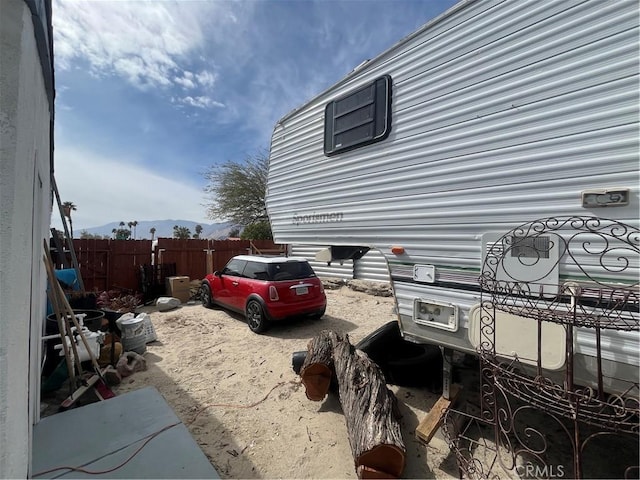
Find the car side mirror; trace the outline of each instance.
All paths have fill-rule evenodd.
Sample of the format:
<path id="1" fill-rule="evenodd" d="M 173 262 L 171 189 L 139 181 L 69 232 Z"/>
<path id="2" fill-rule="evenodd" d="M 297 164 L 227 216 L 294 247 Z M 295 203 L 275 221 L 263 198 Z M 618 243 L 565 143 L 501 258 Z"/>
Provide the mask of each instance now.
<path id="1" fill-rule="evenodd" d="M 218 271 L 214 271 L 214 276 L 220 277 L 222 276 L 222 272 Z"/>

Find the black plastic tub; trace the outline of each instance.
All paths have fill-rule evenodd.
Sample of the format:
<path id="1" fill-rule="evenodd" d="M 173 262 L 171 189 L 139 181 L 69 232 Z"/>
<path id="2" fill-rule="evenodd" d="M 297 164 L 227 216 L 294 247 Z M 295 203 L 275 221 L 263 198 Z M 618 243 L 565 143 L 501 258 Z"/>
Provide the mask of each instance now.
<path id="1" fill-rule="evenodd" d="M 73 309 L 74 315 L 87 314 L 84 318 L 84 324 L 90 331 L 97 331 L 101 328 L 103 320 L 105 316 L 105 312 L 101 310 L 79 310 Z M 57 318 L 55 313 L 54 313 L 47 316 L 46 333 L 48 335 L 59 333 Z M 71 318 L 69 320 L 72 326 L 73 326 Z"/>
<path id="2" fill-rule="evenodd" d="M 43 378 L 47 378 L 54 370 L 64 357 L 59 356 L 59 351 L 54 348 L 61 343 L 60 337 L 47 340 L 45 345 L 46 359 L 42 369 L 42 374 Z M 91 310 L 73 309 L 74 315 L 85 314 L 84 320 L 84 324 L 90 331 L 97 331 L 101 328 L 105 315 L 103 311 L 99 310 Z M 54 335 L 59 333 L 58 323 L 55 313 L 47 316 L 45 329 L 46 335 Z M 69 319 L 70 325 L 73 326 L 71 318 Z"/>
<path id="3" fill-rule="evenodd" d="M 442 389 L 443 362 L 440 348 L 434 345 L 413 343 L 403 339 L 397 321 L 390 321 L 367 336 L 354 346 L 368 355 L 381 369 L 387 383 L 400 386 L 413 387 L 426 387 L 434 391 Z M 308 351 L 295 351 L 292 356 L 292 367 L 295 373 L 299 375 Z"/>
<path id="4" fill-rule="evenodd" d="M 440 349 L 436 345 L 414 343 L 403 339 L 397 321 L 390 321 L 358 342 L 355 347 L 368 355 L 382 370 L 388 383 L 400 386 L 415 387 L 427 387 L 433 390 L 441 389 L 442 377 L 442 357 Z"/>

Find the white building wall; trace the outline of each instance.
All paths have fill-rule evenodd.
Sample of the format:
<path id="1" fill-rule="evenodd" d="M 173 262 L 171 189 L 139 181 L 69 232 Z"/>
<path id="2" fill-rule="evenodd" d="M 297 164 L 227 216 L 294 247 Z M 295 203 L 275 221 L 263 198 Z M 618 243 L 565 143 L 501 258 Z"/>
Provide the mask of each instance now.
<path id="1" fill-rule="evenodd" d="M 3 0 L 0 15 L 0 478 L 25 478 L 29 472 L 32 425 L 38 420 L 39 410 L 40 335 L 45 312 L 45 290 L 46 282 L 42 259 L 43 239 L 47 238 L 51 212 L 50 177 L 50 121 L 52 117 L 36 42 L 31 11 L 24 0 Z"/>

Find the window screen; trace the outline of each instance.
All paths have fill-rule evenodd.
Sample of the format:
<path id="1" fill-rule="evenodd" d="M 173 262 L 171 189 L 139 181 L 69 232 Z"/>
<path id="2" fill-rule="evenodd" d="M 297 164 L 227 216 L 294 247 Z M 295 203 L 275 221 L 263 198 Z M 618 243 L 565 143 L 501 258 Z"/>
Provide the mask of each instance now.
<path id="1" fill-rule="evenodd" d="M 324 151 L 326 155 L 330 155 L 382 140 L 387 137 L 391 129 L 391 77 L 386 75 L 375 80 L 371 83 L 343 97 L 329 103 L 325 109 L 325 130 Z"/>
<path id="2" fill-rule="evenodd" d="M 513 236 L 512 239 L 511 257 L 530 258 L 549 258 L 550 244 L 550 238 L 546 236 L 534 237 L 527 237 Z"/>

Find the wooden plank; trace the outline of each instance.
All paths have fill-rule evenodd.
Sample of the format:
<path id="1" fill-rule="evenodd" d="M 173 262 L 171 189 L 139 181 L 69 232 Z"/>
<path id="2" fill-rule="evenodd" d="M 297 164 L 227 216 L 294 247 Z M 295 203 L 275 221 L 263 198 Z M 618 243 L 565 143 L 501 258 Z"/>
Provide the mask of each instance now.
<path id="1" fill-rule="evenodd" d="M 103 291 L 108 289 L 109 282 L 108 273 L 109 257 L 110 253 L 109 240 L 99 239 L 74 239 L 74 245 L 85 287 L 85 291 L 89 292 L 94 291 Z"/>
<path id="2" fill-rule="evenodd" d="M 160 238 L 157 243 L 156 252 L 162 251 L 161 259 L 158 263 L 168 264 L 172 263 L 176 263 L 176 274 L 182 276 L 188 276 L 192 279 L 203 279 L 207 272 L 207 253 L 209 250 L 209 240 L 203 239 L 178 239 Z"/>
<path id="3" fill-rule="evenodd" d="M 133 291 L 139 291 L 139 266 L 150 262 L 152 249 L 151 248 L 152 244 L 150 240 L 115 240 L 110 243 L 112 258 L 109 267 L 111 280 L 109 288 L 121 289 Z"/>
<path id="4" fill-rule="evenodd" d="M 415 432 L 418 439 L 426 444 L 429 443 L 441 425 L 446 411 L 456 399 L 462 388 L 459 384 L 452 384 L 450 391 L 450 399 L 447 399 L 440 397 L 420 423 L 416 429 Z"/>
<path id="5" fill-rule="evenodd" d="M 83 384 L 79 387 L 68 397 L 62 402 L 61 407 L 63 409 L 67 409 L 74 405 L 79 398 L 83 395 L 97 383 L 101 378 L 97 375 L 93 375 L 86 379 L 85 379 Z"/>

